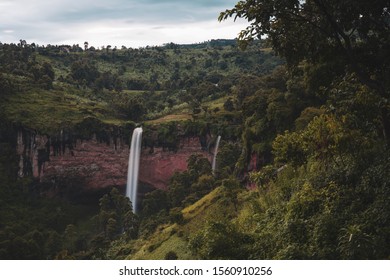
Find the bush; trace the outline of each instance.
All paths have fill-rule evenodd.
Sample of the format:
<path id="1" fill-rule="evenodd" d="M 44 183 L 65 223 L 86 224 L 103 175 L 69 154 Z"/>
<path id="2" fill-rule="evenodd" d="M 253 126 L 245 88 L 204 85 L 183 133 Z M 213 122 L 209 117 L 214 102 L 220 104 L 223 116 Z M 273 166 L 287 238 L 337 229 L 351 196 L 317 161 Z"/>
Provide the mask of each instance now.
<path id="1" fill-rule="evenodd" d="M 170 251 L 167 253 L 166 254 L 164 258 L 164 260 L 177 260 L 178 258 L 177 254 L 175 252 L 171 251 Z"/>

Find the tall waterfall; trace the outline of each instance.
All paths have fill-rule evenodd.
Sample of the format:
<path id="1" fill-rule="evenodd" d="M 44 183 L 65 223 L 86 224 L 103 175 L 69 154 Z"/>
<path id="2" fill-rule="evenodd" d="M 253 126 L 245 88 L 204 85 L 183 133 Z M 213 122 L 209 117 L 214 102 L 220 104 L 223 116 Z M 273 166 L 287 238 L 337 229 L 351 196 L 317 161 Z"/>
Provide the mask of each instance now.
<path id="1" fill-rule="evenodd" d="M 126 195 L 132 203 L 133 211 L 135 214 L 137 210 L 137 203 L 138 181 L 139 166 L 141 150 L 142 128 L 139 127 L 134 129 L 132 136 L 130 152 L 129 156 L 128 169 L 127 184 L 126 191 Z"/>
<path id="2" fill-rule="evenodd" d="M 218 136 L 216 141 L 216 145 L 215 146 L 213 159 L 212 164 L 212 170 L 213 174 L 215 173 L 216 165 L 216 161 L 219 145 L 221 137 L 222 136 Z"/>

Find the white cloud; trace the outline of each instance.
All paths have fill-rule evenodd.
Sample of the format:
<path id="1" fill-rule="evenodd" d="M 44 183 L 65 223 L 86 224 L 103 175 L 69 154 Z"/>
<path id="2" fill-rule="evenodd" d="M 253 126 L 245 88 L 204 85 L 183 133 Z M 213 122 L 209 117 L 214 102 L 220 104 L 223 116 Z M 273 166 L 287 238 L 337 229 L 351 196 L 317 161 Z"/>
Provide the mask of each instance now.
<path id="1" fill-rule="evenodd" d="M 21 39 L 40 44 L 81 44 L 87 40 L 92 45 L 99 47 L 103 45 L 138 47 L 148 45 L 158 45 L 169 42 L 182 43 L 190 43 L 219 38 L 234 38 L 240 30 L 248 24 L 244 22 L 234 23 L 230 21 L 220 23 L 216 20 L 220 12 L 231 7 L 237 2 L 233 0 L 164 0 L 160 1 L 154 0 L 139 1 L 129 0 L 53 0 L 49 1 L 41 0 L 16 0 L 12 1 L 2 0 L 0 8 L 7 11 L 0 18 L 0 25 L 4 35 L 6 30 L 11 31 L 4 36 L 0 34 L 0 41 L 7 42 L 17 42 Z"/>

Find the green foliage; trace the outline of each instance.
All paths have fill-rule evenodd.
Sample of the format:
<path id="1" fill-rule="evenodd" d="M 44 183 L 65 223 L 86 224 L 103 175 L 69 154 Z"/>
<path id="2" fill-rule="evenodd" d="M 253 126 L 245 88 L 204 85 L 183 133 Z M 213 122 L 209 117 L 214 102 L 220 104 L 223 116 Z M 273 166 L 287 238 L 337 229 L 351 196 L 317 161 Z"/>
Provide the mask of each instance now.
<path id="1" fill-rule="evenodd" d="M 140 121 L 147 112 L 147 108 L 146 107 L 144 98 L 140 96 L 134 96 L 124 93 L 119 93 L 116 95 L 119 95 L 116 99 L 113 104 L 117 109 L 120 115 L 124 116 L 128 119 L 135 121 Z"/>
<path id="2" fill-rule="evenodd" d="M 251 182 L 255 183 L 258 187 L 262 188 L 266 187 L 269 182 L 274 178 L 277 172 L 274 167 L 273 165 L 268 165 L 263 167 L 258 171 L 253 171 L 249 173 L 249 177 L 250 181 Z"/>
<path id="3" fill-rule="evenodd" d="M 136 49 L 117 49 L 105 48 L 101 50 L 91 47 L 84 51 L 78 46 L 42 46 L 26 44 L 0 44 L 0 91 L 2 96 L 7 95 L 7 100 L 0 107 L 7 112 L 7 118 L 14 122 L 36 129 L 42 133 L 58 133 L 58 127 L 70 128 L 85 118 L 92 117 L 102 121 L 119 124 L 130 120 L 139 122 L 148 119 L 155 119 L 173 113 L 189 114 L 189 108 L 201 108 L 201 103 L 207 100 L 212 100 L 225 95 L 230 91 L 231 81 L 237 73 L 241 74 L 243 69 L 250 72 L 269 72 L 273 67 L 264 66 L 258 69 L 248 64 L 233 66 L 235 56 L 239 51 L 234 47 L 223 45 L 209 53 L 206 48 L 211 46 L 204 43 L 202 48 L 190 46 L 181 46 L 177 48 L 163 47 Z M 266 61 L 275 60 L 281 63 L 271 52 L 258 53 L 256 47 L 247 51 L 248 61 L 256 60 L 259 55 Z M 214 62 L 208 71 L 203 71 L 202 62 L 208 59 Z M 221 70 L 216 60 L 223 56 L 226 69 Z"/>
<path id="4" fill-rule="evenodd" d="M 99 72 L 96 66 L 86 60 L 81 60 L 73 63 L 70 70 L 71 76 L 73 79 L 81 84 L 84 83 L 88 85 L 89 85 L 95 82 L 99 75 Z"/>
<path id="5" fill-rule="evenodd" d="M 222 141 L 219 148 L 217 157 L 218 163 L 218 167 L 216 171 L 218 178 L 225 178 L 234 173 L 236 163 L 241 153 L 240 147 L 238 143 L 235 143 Z"/>
<path id="6" fill-rule="evenodd" d="M 303 130 L 313 119 L 313 118 L 321 115 L 325 113 L 326 112 L 322 109 L 320 109 L 312 107 L 308 107 L 302 111 L 300 115 L 295 121 L 295 129 L 298 131 Z"/>
<path id="7" fill-rule="evenodd" d="M 170 204 L 172 207 L 176 207 L 184 205 L 191 204 L 213 189 L 215 180 L 212 175 L 211 165 L 209 160 L 199 155 L 193 154 L 195 155 L 191 155 L 187 161 L 188 166 L 186 171 L 180 173 L 176 173 L 172 176 L 171 181 L 169 185 L 169 190 L 168 194 L 170 199 Z"/>
<path id="8" fill-rule="evenodd" d="M 177 254 L 175 252 L 171 251 L 169 251 L 165 256 L 165 258 L 163 259 L 168 260 L 177 260 L 178 258 Z"/>
<path id="9" fill-rule="evenodd" d="M 234 206 L 234 208 L 237 212 L 238 199 L 237 197 L 239 192 L 241 191 L 241 188 L 238 180 L 235 178 L 231 176 L 230 177 L 222 181 L 222 185 L 224 188 L 224 193 L 223 193 L 225 197 L 228 202 L 233 204 Z"/>
<path id="10" fill-rule="evenodd" d="M 211 221 L 206 223 L 203 229 L 194 234 L 190 240 L 189 243 L 190 248 L 203 259 L 244 259 L 248 258 L 249 245 L 252 241 L 250 237 L 236 229 L 236 228 L 227 221 Z"/>
<path id="11" fill-rule="evenodd" d="M 390 257 L 389 150 L 389 37 L 387 32 L 389 15 L 385 1 L 371 3 L 343 1 L 248 1 L 239 1 L 236 7 L 221 14 L 220 20 L 233 16 L 248 18 L 250 27 L 239 35 L 244 45 L 259 35 L 268 35 L 267 44 L 287 60 L 287 66 L 278 66 L 281 62 L 270 49 L 264 49 L 264 42 L 256 40 L 241 53 L 234 44 L 219 41 L 189 46 L 170 44 L 163 47 L 119 50 L 108 46 L 102 50 L 74 45 L 40 47 L 26 44 L 0 44 L 0 93 L 3 101 L 0 105 L 0 203 L 1 207 L 0 258 L 31 259 L 53 258 L 64 259 L 142 258 L 146 256 L 164 259 L 193 258 L 220 259 L 386 259 Z M 210 136 L 223 135 L 218 157 L 218 172 L 212 174 L 209 160 L 198 155 L 188 158 L 188 170 L 173 174 L 167 191 L 157 190 L 144 195 L 140 217 L 133 214 L 130 201 L 114 189 L 100 199 L 98 214 L 73 206 L 65 200 L 76 199 L 84 181 L 68 173 L 58 181 L 62 201 L 39 198 L 39 190 L 49 186 L 36 183 L 31 177 L 17 180 L 18 158 L 15 154 L 15 125 L 26 126 L 49 135 L 53 141 L 53 152 L 58 153 L 76 139 L 90 139 L 94 134 L 99 141 L 110 143 L 120 138 L 129 140 L 134 123 L 146 121 L 143 143 L 152 153 L 155 145 L 174 153 L 179 150 L 182 137 L 198 137 L 204 150 L 211 146 Z M 249 179 L 251 191 L 246 190 Z"/>
<path id="12" fill-rule="evenodd" d="M 271 1 L 247 1 L 241 1 L 232 9 L 221 13 L 219 20 L 223 20 L 233 16 L 249 19 L 251 25 L 240 33 L 239 40 L 250 41 L 261 35 L 268 35 L 274 48 L 290 61 L 297 61 L 307 58 L 318 60 L 323 57 L 327 57 L 337 51 L 345 50 L 351 52 L 340 54 L 349 58 L 356 57 L 360 62 L 365 60 L 366 56 L 382 57 L 384 48 L 388 42 L 388 37 L 384 41 L 380 40 L 385 38 L 388 15 L 386 7 L 386 1 L 378 1 L 373 5 L 369 5 L 364 1 L 357 1 L 352 7 L 348 1 L 330 1 L 327 5 L 319 1 L 306 2 L 277 0 Z M 362 54 L 361 49 L 374 46 L 378 52 Z M 282 33 L 286 36 L 278 36 Z M 371 20 L 375 20 L 374 24 Z M 305 42 L 313 42 L 308 44 Z"/>
<path id="13" fill-rule="evenodd" d="M 365 1 L 355 1 L 353 6 L 348 0 L 340 1 L 301 1 L 291 0 L 255 1 L 249 0 L 239 2 L 234 8 L 221 13 L 219 19 L 220 21 L 232 17 L 246 18 L 250 23 L 248 27 L 240 33 L 239 38 L 244 46 L 257 37 L 267 35 L 271 45 L 278 54 L 285 57 L 289 66 L 294 67 L 305 61 L 310 65 L 306 71 L 307 80 L 306 87 L 311 90 L 329 87 L 338 77 L 354 73 L 358 81 L 372 90 L 381 101 L 380 108 L 384 133 L 383 138 L 390 143 L 389 106 L 387 99 L 389 94 L 389 85 L 388 81 L 390 60 L 388 54 L 390 43 L 388 28 L 389 14 L 387 1 L 382 0 L 370 5 Z"/>
<path id="14" fill-rule="evenodd" d="M 298 166 L 302 165 L 306 160 L 306 151 L 305 147 L 303 143 L 302 135 L 294 132 L 289 134 L 288 132 L 283 135 L 278 135 L 273 143 L 273 147 L 275 158 L 275 163 L 284 163 L 288 162 L 294 164 L 292 165 Z"/>
<path id="15" fill-rule="evenodd" d="M 228 98 L 224 104 L 224 106 L 223 104 L 225 110 L 228 111 L 233 111 L 234 109 L 234 104 L 232 98 Z"/>
<path id="16" fill-rule="evenodd" d="M 110 193 L 105 195 L 100 199 L 99 203 L 100 207 L 100 211 L 98 217 L 99 222 L 99 226 L 102 230 L 106 239 L 111 240 L 115 239 L 118 235 L 124 232 L 128 238 L 136 238 L 138 233 L 138 229 L 139 225 L 137 216 L 132 212 L 132 208 L 130 200 L 126 197 L 120 194 L 116 188 L 113 188 Z"/>
<path id="17" fill-rule="evenodd" d="M 155 190 L 146 194 L 145 195 L 142 201 L 142 215 L 148 217 L 153 215 L 156 214 L 162 210 L 166 210 L 169 209 L 169 200 L 167 192 L 162 190 Z"/>
<path id="18" fill-rule="evenodd" d="M 12 93 L 14 87 L 11 80 L 5 74 L 0 72 L 0 93 L 2 98 Z"/>
<path id="19" fill-rule="evenodd" d="M 388 109 L 388 56 L 384 55 L 389 46 L 387 27 L 389 17 L 385 1 L 379 1 L 371 6 L 359 0 L 353 8 L 348 1 L 278 1 L 250 1 L 241 1 L 231 10 L 221 13 L 220 20 L 235 16 L 248 19 L 250 26 L 239 35 L 245 45 L 259 35 L 267 35 L 269 43 L 276 52 L 287 59 L 288 67 L 279 67 L 270 74 L 260 77 L 252 73 L 235 77 L 230 85 L 230 94 L 224 102 L 224 117 L 218 120 L 233 124 L 232 115 L 238 112 L 243 116 L 235 124 L 241 135 L 241 142 L 222 145 L 220 155 L 223 166 L 222 181 L 213 182 L 211 175 L 196 172 L 201 166 L 191 169 L 196 161 L 193 157 L 188 171 L 175 174 L 170 184 L 169 197 L 175 213 L 185 204 L 190 205 L 182 211 L 185 222 L 181 226 L 189 240 L 189 247 L 194 255 L 207 259 L 261 258 L 266 259 L 365 259 L 388 258 L 390 254 L 387 244 L 389 233 L 388 179 Z M 196 115 L 201 115 L 200 101 L 207 96 L 207 83 L 200 86 L 205 95 L 198 93 L 195 100 L 185 97 Z M 249 194 L 241 188 L 248 178 L 259 187 Z M 235 58 L 235 65 L 254 64 L 238 54 Z M 217 195 L 213 192 L 199 199 L 209 187 L 221 185 Z M 210 58 L 202 65 L 211 68 L 219 64 Z M 188 123 L 188 131 L 199 131 L 200 127 L 193 123 Z M 211 130 L 218 128 L 222 132 L 223 125 L 211 124 Z M 234 169 L 241 181 L 231 175 Z M 218 58 L 218 53 L 211 53 L 212 58 Z M 210 109 L 203 106 L 206 116 Z M 221 214 L 228 218 L 221 219 Z"/>
<path id="20" fill-rule="evenodd" d="M 169 123 L 163 124 L 158 127 L 158 134 L 157 139 L 159 146 L 163 147 L 163 149 L 167 149 L 171 151 L 177 151 L 179 143 L 178 130 L 177 126 L 175 122 L 171 122 Z"/>

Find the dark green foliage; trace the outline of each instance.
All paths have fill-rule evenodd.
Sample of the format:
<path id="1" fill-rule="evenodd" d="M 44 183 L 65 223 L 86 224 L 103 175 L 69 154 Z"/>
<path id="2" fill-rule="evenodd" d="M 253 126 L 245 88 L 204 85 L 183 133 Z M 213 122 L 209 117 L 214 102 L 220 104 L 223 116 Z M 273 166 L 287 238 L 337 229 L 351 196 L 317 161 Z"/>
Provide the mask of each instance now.
<path id="1" fill-rule="evenodd" d="M 214 188 L 215 179 L 211 175 L 211 165 L 207 158 L 197 155 L 191 155 L 187 162 L 188 166 L 187 171 L 176 173 L 172 176 L 171 181 L 169 187 L 169 193 L 170 203 L 171 207 L 176 207 L 190 204 L 196 201 L 206 194 Z"/>
<path id="2" fill-rule="evenodd" d="M 238 199 L 237 197 L 241 190 L 241 188 L 240 184 L 238 180 L 232 176 L 230 176 L 230 177 L 222 181 L 222 185 L 224 189 L 224 197 L 228 202 L 233 204 L 234 206 L 235 211 L 239 210 L 238 209 L 237 207 L 238 203 Z"/>
<path id="3" fill-rule="evenodd" d="M 227 221 L 211 221 L 206 223 L 203 229 L 194 234 L 189 243 L 190 248 L 203 259 L 247 259 L 249 256 L 250 248 L 252 241 L 250 236 L 240 231 L 233 225 Z"/>
<path id="4" fill-rule="evenodd" d="M 168 212 L 164 209 L 156 213 L 153 213 L 153 215 L 143 217 L 143 218 L 140 224 L 139 232 L 139 236 L 142 238 L 147 238 L 156 230 L 159 225 L 164 224 L 169 222 L 170 220 Z"/>
<path id="5" fill-rule="evenodd" d="M 167 192 L 162 190 L 155 190 L 146 194 L 142 201 L 142 215 L 146 217 L 148 217 L 161 211 L 161 210 L 165 210 L 169 209 L 169 200 Z"/>
<path id="6" fill-rule="evenodd" d="M 97 217 L 99 221 L 99 225 L 104 234 L 105 238 L 109 240 L 112 240 L 120 234 L 125 233 L 127 237 L 132 238 L 136 238 L 138 233 L 138 219 L 132 211 L 131 203 L 128 198 L 119 193 L 119 191 L 114 187 L 110 193 L 111 194 L 107 194 L 102 197 L 99 202 L 100 207 L 100 211 Z"/>
<path id="7" fill-rule="evenodd" d="M 389 105 L 387 100 L 389 95 L 389 85 L 388 81 L 390 60 L 388 51 L 390 47 L 388 2 L 384 0 L 377 1 L 371 5 L 364 1 L 355 1 L 353 6 L 348 0 L 340 1 L 303 1 L 289 0 L 255 1 L 250 0 L 239 2 L 234 8 L 221 13 L 218 20 L 224 20 L 232 16 L 249 19 L 250 23 L 248 27 L 239 34 L 240 43 L 245 46 L 256 37 L 267 35 L 274 50 L 280 55 L 286 58 L 289 67 L 295 67 L 304 61 L 308 63 L 307 75 L 308 79 L 307 88 L 311 90 L 327 87 L 336 79 L 352 72 L 360 83 L 370 88 L 373 93 L 382 101 L 378 108 L 381 112 L 384 138 L 390 144 Z"/>
<path id="8" fill-rule="evenodd" d="M 73 79 L 81 84 L 92 85 L 99 76 L 99 72 L 95 65 L 86 60 L 82 60 L 84 61 L 77 61 L 72 64 L 71 69 L 71 76 Z"/>
<path id="9" fill-rule="evenodd" d="M 164 259 L 167 260 L 177 260 L 178 258 L 177 254 L 175 252 L 171 251 L 169 251 L 166 255 Z"/>
<path id="10" fill-rule="evenodd" d="M 175 122 L 171 122 L 169 123 L 163 124 L 159 126 L 157 133 L 158 133 L 157 137 L 158 145 L 162 147 L 165 149 L 172 151 L 177 151 L 179 143 L 178 130 L 177 124 Z"/>
<path id="11" fill-rule="evenodd" d="M 183 225 L 185 221 L 182 213 L 183 207 L 192 204 L 214 189 L 215 185 L 215 179 L 211 174 L 211 166 L 209 160 L 199 155 L 194 154 L 187 160 L 188 166 L 187 171 L 181 172 L 176 172 L 172 177 L 170 182 L 168 191 L 155 190 L 146 194 L 142 203 L 142 210 L 140 214 L 142 219 L 140 227 L 140 235 L 145 238 L 155 231 L 159 225 L 171 222 Z"/>
<path id="12" fill-rule="evenodd" d="M 229 111 L 233 111 L 234 109 L 234 104 L 232 98 L 228 98 L 226 102 L 224 104 L 224 106 L 223 104 L 225 110 Z"/>
<path id="13" fill-rule="evenodd" d="M 254 1 L 248 0 L 221 14 L 220 20 L 231 16 L 248 17 L 250 28 L 239 36 L 245 44 L 258 35 L 268 35 L 267 44 L 287 60 L 287 65 L 276 67 L 281 61 L 274 58 L 271 49 L 259 49 L 265 42 L 255 41 L 242 53 L 230 42 L 213 41 L 189 46 L 170 44 L 163 47 L 119 50 L 107 46 L 104 50 L 82 49 L 77 45 L 64 48 L 55 46 L 34 47 L 25 43 L 0 45 L 0 95 L 2 99 L 0 117 L 0 218 L 0 258 L 57 258 L 61 259 L 127 257 L 146 244 L 148 253 L 156 252 L 172 237 L 188 242 L 194 257 L 209 259 L 386 259 L 390 258 L 389 149 L 389 41 L 388 30 L 389 12 L 384 0 L 373 3 L 342 1 Z M 95 134 L 98 141 L 109 143 L 121 138 L 129 139 L 135 124 L 128 120 L 139 122 L 153 120 L 144 127 L 143 145 L 152 153 L 157 146 L 170 153 L 179 152 L 183 137 L 198 137 L 204 151 L 211 151 L 217 134 L 222 136 L 217 160 L 218 170 L 212 174 L 209 160 L 197 155 L 189 157 L 187 170 L 173 174 L 167 191 L 157 190 L 144 194 L 140 217 L 132 214 L 130 202 L 115 189 L 101 198 L 98 211 L 76 218 L 83 210 L 68 204 L 67 200 L 76 200 L 84 181 L 69 174 L 50 185 L 39 184 L 30 178 L 16 180 L 18 160 L 15 154 L 15 123 L 48 132 L 54 153 L 59 154 L 77 139 L 90 139 Z M 54 186 L 59 187 L 62 201 L 39 198 L 39 193 Z M 175 259 L 184 254 L 170 247 L 160 258 Z M 40 164 L 49 158 L 47 150 L 40 150 L 38 157 Z M 182 114 L 186 120 L 164 121 L 172 114 Z M 168 238 L 164 229 L 172 227 Z"/>
<path id="14" fill-rule="evenodd" d="M 116 123 L 130 120 L 139 121 L 157 118 L 190 107 L 195 114 L 202 113 L 201 103 L 207 100 L 214 100 L 229 93 L 232 79 L 238 73 L 258 71 L 256 67 L 246 64 L 239 66 L 233 66 L 233 58 L 239 51 L 230 44 L 218 43 L 212 52 L 206 51 L 206 47 L 211 47 L 214 43 L 200 44 L 204 49 L 182 45 L 178 48 L 160 47 L 139 49 L 123 48 L 105 48 L 101 50 L 91 47 L 84 50 L 77 45 L 47 46 L 40 46 L 33 44 L 0 44 L 0 56 L 1 94 L 18 93 L 6 107 L 11 120 L 47 132 L 51 132 L 60 126 L 69 127 L 87 117 L 95 117 L 103 121 L 115 119 Z M 265 60 L 275 60 L 272 64 L 278 64 L 282 62 L 269 52 L 259 53 L 256 48 L 262 45 L 259 41 L 258 46 L 247 50 L 248 61 L 256 60 L 259 55 Z M 203 71 L 202 65 L 205 60 L 212 60 L 212 65 L 208 71 Z M 54 114 L 48 121 L 38 118 L 43 114 L 42 108 L 48 111 L 43 115 Z M 31 95 L 25 99 L 27 106 L 21 106 L 18 102 L 22 96 Z M 273 67 L 261 66 L 260 70 L 264 73 L 269 72 Z M 224 58 L 221 62 L 220 57 Z"/>
<path id="15" fill-rule="evenodd" d="M 185 221 L 184 220 L 182 212 L 182 209 L 177 207 L 175 208 L 171 208 L 169 213 L 170 219 L 171 222 L 174 223 L 181 224 Z"/>
<path id="16" fill-rule="evenodd" d="M 147 112 L 147 107 L 146 107 L 144 98 L 140 96 L 129 96 L 128 94 L 120 93 L 119 92 L 119 96 L 118 100 L 114 105 L 118 110 L 119 114 L 126 117 L 128 119 L 136 121 L 140 121 Z"/>
<path id="17" fill-rule="evenodd" d="M 13 87 L 13 85 L 9 78 L 4 73 L 0 73 L 0 97 L 3 98 L 11 93 L 12 93 L 14 85 Z"/>

